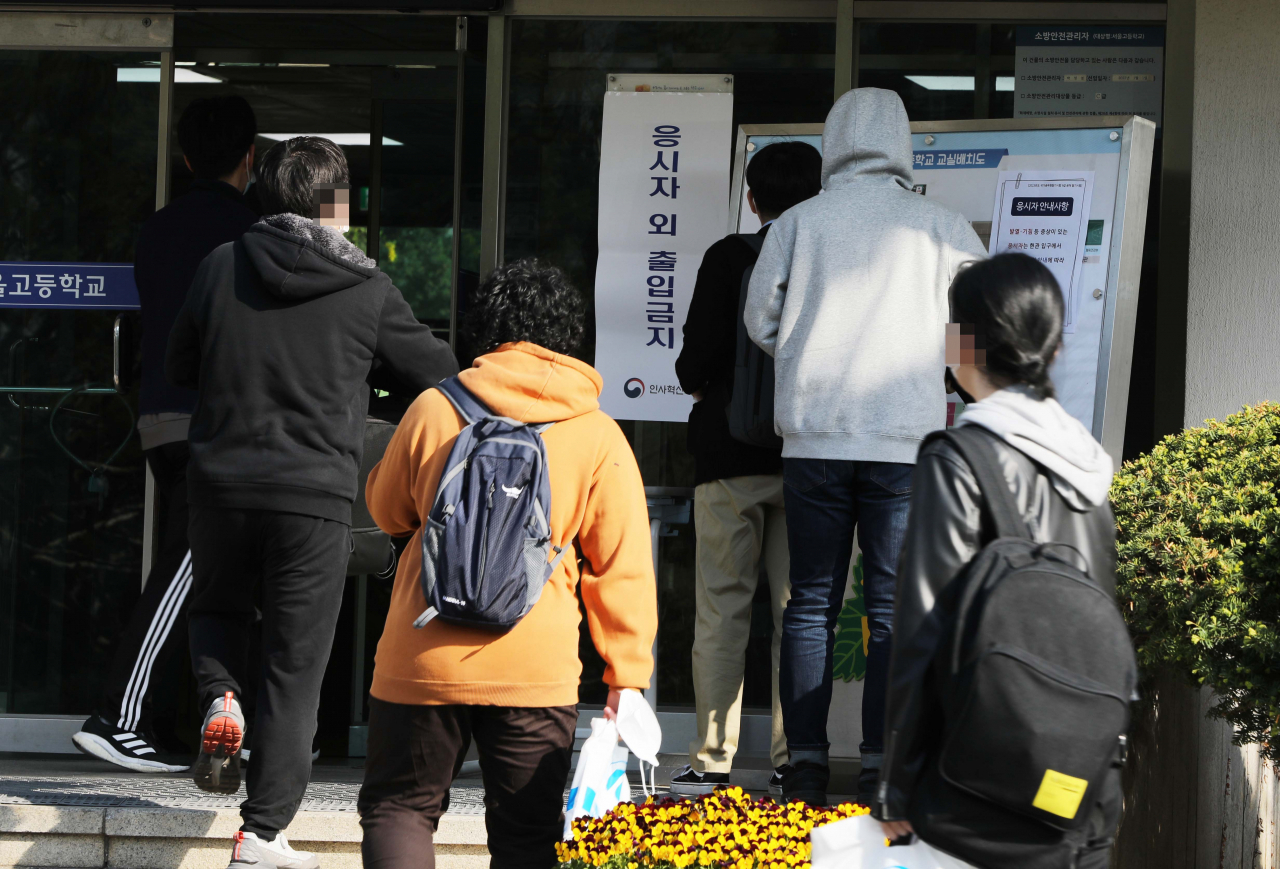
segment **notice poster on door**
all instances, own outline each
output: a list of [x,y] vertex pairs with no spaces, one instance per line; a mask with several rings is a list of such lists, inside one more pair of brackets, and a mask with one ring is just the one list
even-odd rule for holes
[[1094,180],[1093,171],[1041,171],[1000,171],[996,192],[989,248],[990,254],[1018,252],[1032,256],[1047,266],[1057,280],[1064,295],[1066,310],[1064,333],[1075,332],[1079,312],[1083,256],[1082,248],[1086,239]]
[[610,75],[604,99],[599,188],[598,255],[595,289],[597,335],[595,365],[604,381],[600,407],[616,419],[685,422],[693,400],[680,389],[674,367],[682,345],[682,329],[704,251],[723,236],[724,204],[728,200],[732,107],[732,76],[719,75]]

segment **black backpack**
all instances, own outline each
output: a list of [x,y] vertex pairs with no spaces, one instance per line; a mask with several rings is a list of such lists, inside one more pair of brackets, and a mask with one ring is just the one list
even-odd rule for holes
[[[749,286],[754,264],[745,271],[741,282],[738,309],[733,388],[726,410],[731,436],[738,441],[760,447],[781,449],[784,441],[774,430],[774,360],[750,340],[745,326],[744,317]],[[737,234],[738,238],[748,245],[758,257],[763,243],[763,237],[757,234]]]
[[[1099,805],[1118,801],[1119,778],[1114,769],[1123,762],[1131,701],[1136,699],[1138,672],[1129,634],[1111,593],[1087,573],[1081,553],[1068,545],[1033,541],[998,464],[991,433],[975,425],[932,434],[927,442],[944,438],[958,450],[974,473],[995,535],[937,601],[944,632],[930,674],[943,718],[942,735],[934,750],[940,779],[970,796],[1037,822],[1045,833],[1080,831]],[[993,843],[966,842],[954,823],[942,823],[940,813],[929,811],[919,832],[924,839],[963,858],[975,848],[982,852]],[[988,839],[1000,823],[993,818],[979,839]],[[928,829],[932,819],[939,819],[939,829]]]

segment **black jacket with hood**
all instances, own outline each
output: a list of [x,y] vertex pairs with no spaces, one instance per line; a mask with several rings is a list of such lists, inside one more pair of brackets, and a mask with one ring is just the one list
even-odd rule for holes
[[189,500],[192,504],[297,513],[349,523],[357,488],[370,386],[413,396],[459,371],[451,349],[417,321],[400,292],[370,259],[333,229],[290,213],[265,217],[238,240],[218,248],[202,262],[169,339],[165,370],[170,383],[200,391],[190,428]]
[[[886,701],[886,750],[872,814],[882,820],[909,820],[925,841],[983,868],[1016,866],[1022,869],[1100,869],[1105,866],[1120,814],[1120,769],[1113,769],[1110,785],[1101,790],[1087,826],[1068,835],[977,798],[947,783],[937,766],[946,722],[932,685],[931,667],[944,627],[934,615],[935,604],[945,589],[995,536],[976,478],[961,454],[946,441],[933,441],[922,448],[913,474],[911,510],[897,573],[893,646]],[[1022,387],[1014,386],[968,407],[958,424],[979,424],[1001,438],[993,442],[999,466],[1034,540],[1067,544],[1080,554],[1080,565],[1108,594],[1114,594],[1115,524],[1107,497],[1113,462],[1088,432],[1053,399],[1036,400]]]
[[258,217],[235,187],[220,180],[196,179],[188,191],[148,218],[141,229],[135,250],[134,273],[141,305],[141,352],[142,360],[139,405],[140,414],[173,413],[192,413],[196,402],[195,392],[170,385],[165,379],[164,362],[168,337],[200,263],[217,247],[237,239],[257,221]]
[[[715,480],[752,475],[780,474],[782,470],[781,450],[753,446],[734,439],[730,433],[726,409],[732,395],[740,297],[744,273],[755,264],[756,252],[734,234],[712,244],[705,253],[698,273],[683,331],[684,341],[674,369],[685,393],[702,392],[704,397],[691,408],[688,425],[687,446],[695,461],[695,485]],[[768,233],[767,225],[758,232],[762,237]]]

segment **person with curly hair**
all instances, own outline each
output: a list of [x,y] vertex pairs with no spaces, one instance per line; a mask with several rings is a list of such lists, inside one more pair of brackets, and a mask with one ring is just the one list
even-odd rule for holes
[[602,379],[593,367],[573,357],[585,335],[586,302],[559,269],[523,259],[497,268],[471,297],[463,329],[478,357],[458,380],[494,413],[528,423],[555,423],[544,432],[551,497],[552,546],[571,549],[554,570],[534,607],[509,631],[501,634],[433,619],[419,630],[412,623],[427,606],[421,587],[421,530],[434,502],[441,473],[464,422],[441,390],[427,390],[412,404],[367,483],[366,497],[373,519],[393,536],[413,535],[398,566],[385,627],[378,646],[372,684],[365,779],[359,797],[364,865],[370,869],[433,869],[433,835],[448,800],[449,787],[473,740],[477,743],[486,793],[488,844],[493,866],[553,866],[562,829],[563,798],[575,738],[579,677],[579,590],[594,643],[607,666],[603,677],[610,689],[605,715],[615,714],[621,690],[648,688],[653,668],[651,649],[657,628],[656,591],[643,483],[633,452],[618,425],[598,408]]

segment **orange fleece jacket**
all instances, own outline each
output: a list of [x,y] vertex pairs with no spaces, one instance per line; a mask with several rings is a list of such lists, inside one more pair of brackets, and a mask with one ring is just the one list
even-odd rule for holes
[[366,499],[375,522],[390,535],[413,534],[397,570],[388,617],[378,647],[371,694],[381,700],[402,704],[454,704],[524,706],[576,705],[581,665],[578,656],[580,612],[574,590],[580,581],[592,641],[607,664],[604,679],[611,688],[647,688],[653,669],[651,650],[657,627],[656,592],[648,517],[642,480],[632,450],[616,423],[598,408],[602,378],[590,365],[529,343],[505,344],[459,375],[462,383],[496,413],[527,422],[556,422],[544,434],[550,478],[552,544],[561,547],[578,546],[561,561],[532,610],[510,632],[503,634],[432,621],[419,631],[411,623],[427,606],[420,587],[421,527],[432,506],[444,464],[464,423],[442,393],[432,388],[418,397],[409,409],[380,462],[368,476]]

